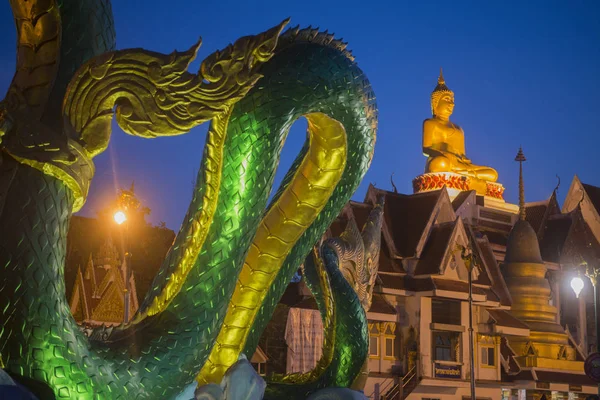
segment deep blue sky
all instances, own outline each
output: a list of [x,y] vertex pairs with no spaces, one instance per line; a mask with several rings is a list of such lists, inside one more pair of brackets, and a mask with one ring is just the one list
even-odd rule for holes
[[[369,183],[389,189],[391,172],[400,192],[411,193],[411,179],[423,171],[425,160],[421,153],[421,123],[430,116],[429,95],[435,85],[440,65],[444,68],[447,85],[456,93],[456,106],[453,120],[465,128],[467,155],[476,163],[492,166],[498,170],[508,201],[516,203],[518,168],[513,160],[521,144],[528,159],[525,170],[527,201],[543,200],[549,196],[556,184],[556,173],[563,179],[558,195],[562,201],[575,173],[585,182],[600,186],[600,175],[597,168],[600,145],[600,1],[584,1],[420,2],[388,1],[248,1],[120,0],[113,2],[118,48],[141,47],[166,53],[186,49],[202,35],[203,43],[198,60],[244,35],[260,33],[289,16],[293,25],[321,27],[348,41],[360,67],[368,74],[376,94],[381,115],[374,161],[354,199],[362,199]],[[177,229],[187,208],[205,140],[206,124],[181,137],[146,140],[130,137],[116,130],[109,150],[96,159],[97,171],[84,215],[93,215],[115,192],[115,186],[127,186],[134,179],[139,197],[152,209],[151,222],[165,221],[170,228]],[[0,3],[0,93],[4,94],[14,71],[15,31],[7,0]],[[301,147],[304,137],[305,122],[300,121],[292,129],[284,150],[278,176],[282,176]]]

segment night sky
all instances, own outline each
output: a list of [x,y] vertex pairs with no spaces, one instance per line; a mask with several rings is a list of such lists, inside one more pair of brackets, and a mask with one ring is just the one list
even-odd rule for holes
[[[374,161],[354,199],[362,200],[369,183],[389,190],[391,172],[400,193],[412,193],[411,179],[424,171],[425,158],[421,153],[421,123],[430,116],[429,96],[436,84],[439,68],[443,67],[447,85],[455,92],[456,106],[452,120],[462,126],[466,135],[467,154],[476,164],[495,167],[506,189],[505,198],[510,202],[517,203],[518,165],[513,159],[521,145],[528,160],[524,167],[527,201],[548,199],[560,176],[559,200],[563,200],[575,173],[584,182],[600,186],[600,175],[597,168],[600,144],[600,1],[465,2],[351,1],[255,1],[114,0],[113,4],[118,48],[140,47],[165,53],[188,49],[201,35],[204,43],[192,68],[194,72],[206,56],[242,36],[262,32],[289,16],[293,26],[317,26],[335,33],[346,41],[374,87],[379,109],[379,128]],[[150,222],[165,221],[168,227],[177,230],[189,203],[204,144],[208,123],[181,137],[146,140],[125,135],[116,126],[109,150],[95,159],[97,170],[83,215],[92,216],[121,188],[135,181],[138,196],[152,211]],[[0,93],[5,93],[14,72],[15,56],[15,31],[8,0],[0,1]],[[306,124],[302,119],[295,124],[286,143],[277,176],[281,178],[302,146]]]

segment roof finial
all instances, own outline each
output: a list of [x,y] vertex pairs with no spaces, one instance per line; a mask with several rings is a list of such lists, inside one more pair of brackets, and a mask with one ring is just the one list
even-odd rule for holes
[[525,206],[524,185],[523,181],[523,177],[522,164],[526,159],[524,155],[521,147],[520,147],[517,155],[514,160],[520,162],[519,185],[519,214],[521,220],[525,220],[526,213]]
[[395,184],[393,180],[394,173],[393,171],[390,177],[391,184],[393,188],[394,192],[394,193],[398,193],[398,191]]
[[560,178],[558,174],[556,174],[556,177],[558,181],[556,186],[553,192],[555,193],[553,194],[557,194],[558,190],[560,186],[561,181]]

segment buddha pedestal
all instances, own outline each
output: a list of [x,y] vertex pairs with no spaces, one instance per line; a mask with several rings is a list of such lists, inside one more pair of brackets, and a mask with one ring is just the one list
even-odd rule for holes
[[414,178],[412,182],[413,186],[413,192],[416,193],[438,190],[445,186],[448,190],[450,197],[454,198],[459,192],[475,190],[479,196],[481,195],[502,201],[504,201],[503,194],[505,189],[502,184],[495,182],[490,182],[451,172],[431,172],[422,174]]

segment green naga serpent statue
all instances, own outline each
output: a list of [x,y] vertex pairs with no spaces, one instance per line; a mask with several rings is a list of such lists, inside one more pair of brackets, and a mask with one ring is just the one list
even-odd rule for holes
[[[204,59],[197,75],[186,71],[200,44],[187,51],[165,55],[140,49],[116,50],[110,0],[10,0],[17,28],[17,69],[0,111],[0,367],[43,399],[169,399],[195,379],[201,384],[218,382],[242,353],[251,355],[287,284],[360,183],[373,157],[378,114],[370,84],[342,42],[311,28],[282,31],[287,21],[261,34],[244,38]],[[131,323],[117,327],[96,329],[89,338],[82,334],[72,317],[65,297],[64,272],[67,233],[71,214],[83,207],[94,172],[93,158],[108,147],[113,117],[127,134],[148,138],[183,134],[205,121],[210,124],[193,198],[180,230],[152,286]],[[323,387],[351,387],[364,369],[367,351],[366,319],[361,300],[340,270],[340,243],[318,247],[303,269],[323,313],[326,337],[324,355],[314,370],[306,374],[272,378],[265,396],[269,398],[303,399]],[[268,201],[282,146],[292,123],[303,115],[308,121],[307,141],[272,200]]]

